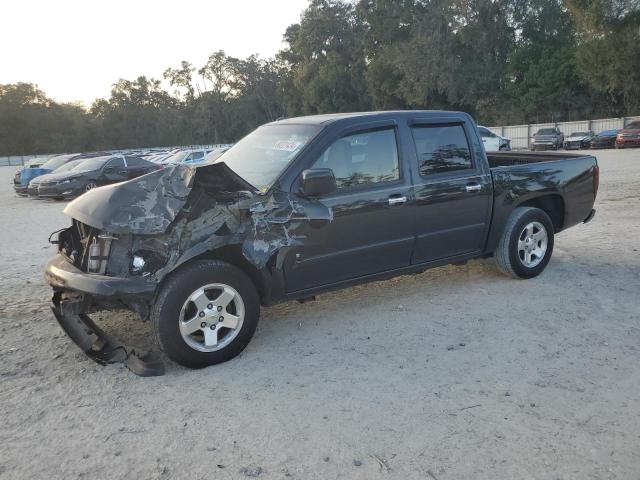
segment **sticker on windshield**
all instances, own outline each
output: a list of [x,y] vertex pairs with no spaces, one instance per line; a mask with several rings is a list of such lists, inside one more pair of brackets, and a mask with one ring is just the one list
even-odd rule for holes
[[287,151],[292,152],[300,148],[303,144],[303,142],[295,141],[288,141],[280,140],[282,141],[277,141],[274,146],[275,151],[276,150]]

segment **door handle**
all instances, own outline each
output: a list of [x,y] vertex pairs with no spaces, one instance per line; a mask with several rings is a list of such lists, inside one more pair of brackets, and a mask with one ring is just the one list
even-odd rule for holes
[[483,187],[479,184],[476,183],[466,184],[466,191],[469,192],[476,192],[481,190],[482,188]]
[[394,197],[389,197],[388,202],[390,206],[396,205],[403,204],[407,202],[407,200],[406,196],[392,196]]

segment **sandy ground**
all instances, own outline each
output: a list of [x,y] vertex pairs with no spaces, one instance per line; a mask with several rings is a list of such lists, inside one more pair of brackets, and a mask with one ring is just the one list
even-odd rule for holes
[[[288,303],[264,310],[260,326],[250,346],[232,362],[194,372],[171,363],[164,377],[139,378],[120,365],[101,367],[85,357],[61,331],[48,310],[49,291],[42,279],[43,265],[55,251],[46,242],[50,232],[69,224],[61,211],[64,204],[15,197],[10,184],[14,168],[0,167],[1,285],[0,330],[0,479],[136,478],[187,479],[266,478],[333,479],[640,479],[640,190],[640,150],[596,152],[602,169],[596,220],[569,230],[557,237],[555,253],[544,275],[525,282],[502,277],[490,260],[439,269],[324,295],[308,304]],[[149,326],[115,314],[104,317],[110,331],[146,343]]]

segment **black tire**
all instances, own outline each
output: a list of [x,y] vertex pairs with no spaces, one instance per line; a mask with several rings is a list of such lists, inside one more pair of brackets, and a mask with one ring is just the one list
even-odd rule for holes
[[[554,243],[554,227],[548,215],[543,211],[537,208],[529,207],[517,207],[509,217],[495,254],[496,261],[499,268],[505,274],[517,279],[525,279],[534,277],[540,274],[546,267],[552,255]],[[547,241],[546,250],[542,259],[538,264],[532,267],[527,267],[519,255],[518,248],[518,242],[525,226],[533,222],[537,222],[545,228],[547,236]]]
[[[236,267],[225,262],[212,260],[200,260],[187,264],[171,274],[162,286],[151,310],[151,321],[155,339],[159,347],[169,358],[186,367],[193,368],[200,368],[224,362],[235,357],[247,346],[256,329],[260,312],[260,300],[255,287],[247,275]],[[199,351],[189,346],[181,334],[179,325],[181,309],[191,294],[198,289],[213,282],[228,285],[237,291],[244,305],[244,319],[235,338],[219,350],[208,352]]]

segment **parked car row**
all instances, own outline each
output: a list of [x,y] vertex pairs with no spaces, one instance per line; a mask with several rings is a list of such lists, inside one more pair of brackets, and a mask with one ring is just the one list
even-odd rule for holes
[[132,151],[125,153],[100,152],[57,155],[50,157],[45,161],[39,160],[20,170],[14,175],[14,190],[18,195],[42,198],[71,199],[96,187],[128,180],[165,167],[169,165],[182,163],[191,165],[213,161],[230,147],[226,146],[221,148],[195,149],[185,149]]
[[640,121],[635,121],[628,124],[624,129],[616,129],[606,130],[596,134],[592,131],[583,131],[573,132],[567,137],[556,127],[539,129],[531,139],[531,150],[557,150],[563,147],[565,150],[576,149],[601,148],[613,148],[640,147]]

